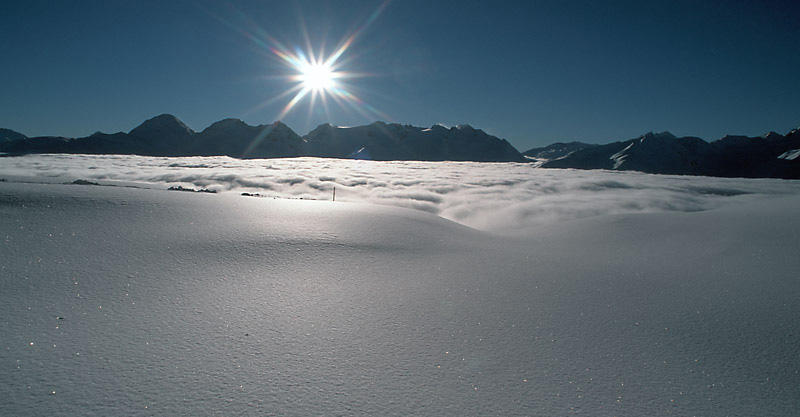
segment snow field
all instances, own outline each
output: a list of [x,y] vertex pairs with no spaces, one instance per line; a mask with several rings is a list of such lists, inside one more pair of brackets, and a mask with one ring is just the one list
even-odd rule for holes
[[712,180],[625,175],[615,185],[582,173],[560,200],[580,202],[594,194],[602,206],[621,190],[664,190],[663,183],[685,181],[698,192],[674,192],[670,197],[691,196],[703,211],[637,210],[530,223],[514,231],[500,226],[500,234],[478,231],[420,211],[374,204],[243,197],[231,192],[212,195],[117,187],[0,182],[0,376],[0,414],[5,415],[706,415],[793,415],[800,404],[799,329],[800,261],[796,255],[800,229],[795,218],[800,199],[791,182],[733,180],[717,183]]

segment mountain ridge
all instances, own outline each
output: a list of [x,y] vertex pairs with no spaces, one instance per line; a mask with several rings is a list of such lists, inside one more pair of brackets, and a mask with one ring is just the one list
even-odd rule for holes
[[677,137],[668,132],[648,133],[633,139],[586,147],[562,156],[544,161],[540,167],[547,168],[598,169],[625,171],[637,171],[656,174],[687,175],[697,175],[721,177],[779,178],[800,179],[800,160],[795,155],[800,154],[800,133],[795,129],[784,135],[772,131],[756,137],[729,135],[711,142],[695,137]]
[[548,168],[597,169],[680,175],[698,175],[722,177],[766,177],[800,179],[800,127],[784,135],[771,131],[759,136],[728,135],[710,142],[693,136],[678,137],[667,131],[646,133],[635,138],[606,144],[591,144],[580,142],[560,142],[521,153],[507,141],[465,124],[449,127],[437,124],[427,128],[403,124],[377,121],[367,125],[346,127],[323,123],[302,137],[280,121],[265,125],[252,126],[239,119],[231,118],[221,119],[197,133],[173,115],[163,114],[146,120],[128,132],[107,133],[97,132],[87,137],[69,138],[50,136],[31,138],[9,129],[0,129],[0,152],[13,154],[44,153],[131,154],[153,156],[228,156],[238,158],[277,158],[302,156],[353,159],[442,161],[509,162],[533,162],[536,167]]
[[0,128],[0,144],[20,140],[29,138],[23,134],[10,129]]
[[385,160],[400,160],[504,162],[525,162],[525,158],[508,142],[467,125],[460,125],[449,129],[435,125],[429,128],[378,121],[365,126],[339,127],[328,123],[320,125],[303,138],[279,120],[269,125],[252,126],[238,119],[228,118],[216,122],[199,132],[194,131],[173,115],[163,114],[149,119],[129,131],[110,134],[97,132],[87,137],[73,138],[24,137],[0,143],[0,152],[13,153],[77,153],[100,154],[134,154],[150,156],[227,156],[239,158],[271,158],[304,156]]

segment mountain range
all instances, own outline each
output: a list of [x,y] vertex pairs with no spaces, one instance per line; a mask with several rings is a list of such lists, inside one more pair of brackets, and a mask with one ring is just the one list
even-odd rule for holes
[[710,143],[696,137],[677,137],[668,132],[655,133],[651,132],[634,139],[602,145],[594,145],[576,142],[569,144],[555,144],[545,148],[537,148],[524,152],[530,157],[542,159],[540,167],[548,168],[598,169],[634,171],[657,174],[694,175],[724,177],[779,178],[800,179],[800,130],[795,129],[783,135],[771,132],[758,137],[736,136],[726,136]]
[[87,137],[75,138],[53,137],[29,137],[9,129],[0,129],[0,152],[11,154],[40,153],[131,154],[154,156],[227,156],[239,158],[317,157],[384,160],[508,162],[532,162],[543,168],[560,168],[638,171],[657,174],[696,175],[727,177],[764,177],[800,179],[800,130],[795,129],[784,135],[773,132],[757,137],[729,136],[710,142],[694,137],[677,137],[668,132],[648,133],[637,138],[600,145],[577,142],[560,142],[520,153],[509,142],[467,125],[448,127],[437,125],[425,128],[393,123],[376,122],[365,126],[345,127],[323,124],[302,137],[280,121],[267,125],[251,126],[240,120],[230,118],[216,122],[200,132],[195,132],[173,115],[164,114],[150,119],[130,131],[110,134],[98,132]]
[[43,137],[30,138],[5,128],[0,134],[0,152],[13,153],[135,154],[153,156],[205,156],[222,155],[240,158],[265,158],[310,156],[317,157],[389,160],[511,162],[526,162],[525,158],[508,142],[465,124],[450,128],[439,125],[423,128],[393,123],[376,122],[366,126],[340,127],[324,123],[302,138],[280,121],[267,125],[251,126],[238,119],[224,119],[213,124],[200,132],[195,132],[174,116],[165,114],[147,120],[127,133],[97,133],[83,138]]

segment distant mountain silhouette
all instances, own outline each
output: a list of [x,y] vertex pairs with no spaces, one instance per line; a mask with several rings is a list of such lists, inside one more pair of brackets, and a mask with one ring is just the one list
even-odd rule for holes
[[8,129],[0,128],[0,144],[11,142],[24,139],[27,139],[27,136],[15,131]]
[[696,137],[676,137],[668,132],[648,133],[637,138],[603,145],[595,145],[578,142],[555,143],[546,147],[530,149],[522,155],[508,142],[467,125],[448,127],[437,125],[425,128],[393,123],[376,122],[366,126],[344,127],[322,124],[302,138],[280,121],[267,125],[251,126],[238,119],[226,119],[216,122],[198,134],[174,116],[165,114],[150,119],[128,132],[108,134],[99,132],[87,137],[72,139],[60,137],[29,137],[8,129],[0,129],[0,153],[41,153],[132,154],[155,156],[209,156],[222,155],[239,158],[266,158],[306,156],[334,158],[393,160],[506,162],[523,162],[535,159],[537,165],[548,168],[600,169],[638,171],[657,174],[696,175],[731,177],[767,177],[800,179],[800,130],[796,129],[784,135],[773,132],[758,137],[726,136],[710,143]]
[[279,121],[269,125],[251,126],[240,120],[230,118],[216,122],[201,132],[196,139],[191,150],[191,154],[204,156],[223,155],[239,158],[268,158],[304,156],[304,144],[303,139],[287,126]]
[[796,128],[786,135],[771,132],[760,137],[728,136],[710,143],[695,137],[676,137],[669,132],[649,133],[634,139],[589,147],[577,150],[562,157],[551,159],[541,166],[547,168],[601,169],[638,171],[659,174],[698,175],[728,177],[767,177],[800,179],[800,134]]
[[306,156],[387,160],[418,160],[437,161],[448,160],[463,161],[522,162],[526,159],[508,142],[466,125],[448,128],[438,125],[428,128],[378,122],[369,125],[347,128],[323,124],[302,138],[280,121],[269,125],[251,126],[238,119],[224,119],[213,124],[198,134],[174,116],[165,114],[149,119],[129,132],[109,134],[98,132],[88,137],[72,139],[53,137],[28,138],[22,135],[0,143],[0,152],[15,153],[75,153],[98,154],[132,154],[154,156],[207,156],[222,155],[240,158],[266,158]]
[[184,155],[189,155],[188,151],[192,144],[193,137],[197,134],[176,117],[168,114],[164,114],[149,119],[130,131],[128,134],[136,149],[133,153],[138,153],[161,156]]
[[338,127],[327,124],[322,125],[313,130],[305,137],[308,156],[381,160],[460,161],[496,162],[524,162],[524,158],[510,143],[467,125],[462,125],[451,128],[435,125],[431,129],[393,123],[376,122],[369,125],[354,127]]

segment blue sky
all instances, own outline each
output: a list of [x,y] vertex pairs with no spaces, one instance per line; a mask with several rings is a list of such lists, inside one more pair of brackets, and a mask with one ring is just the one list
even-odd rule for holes
[[137,1],[11,1],[0,3],[0,125],[30,135],[86,136],[96,131],[129,131],[148,117],[171,112],[197,131],[225,117],[238,117],[251,124],[273,123],[292,96],[274,99],[295,84],[285,78],[294,71],[268,49],[277,41],[291,51],[305,46],[305,32],[313,48],[329,54],[350,35],[358,33],[338,61],[340,71],[363,76],[342,80],[347,90],[362,100],[341,105],[329,100],[327,112],[318,99],[312,108],[307,96],[280,119],[302,135],[320,124],[357,125],[382,120],[422,126],[467,123],[508,140],[521,150],[565,139],[601,143],[632,138],[644,132],[668,130],[679,136],[694,135],[711,141],[727,134],[759,135],[771,129],[783,133],[800,125],[800,29],[794,20],[800,11],[796,2],[690,1],[439,1],[393,0],[373,18],[383,1]]

